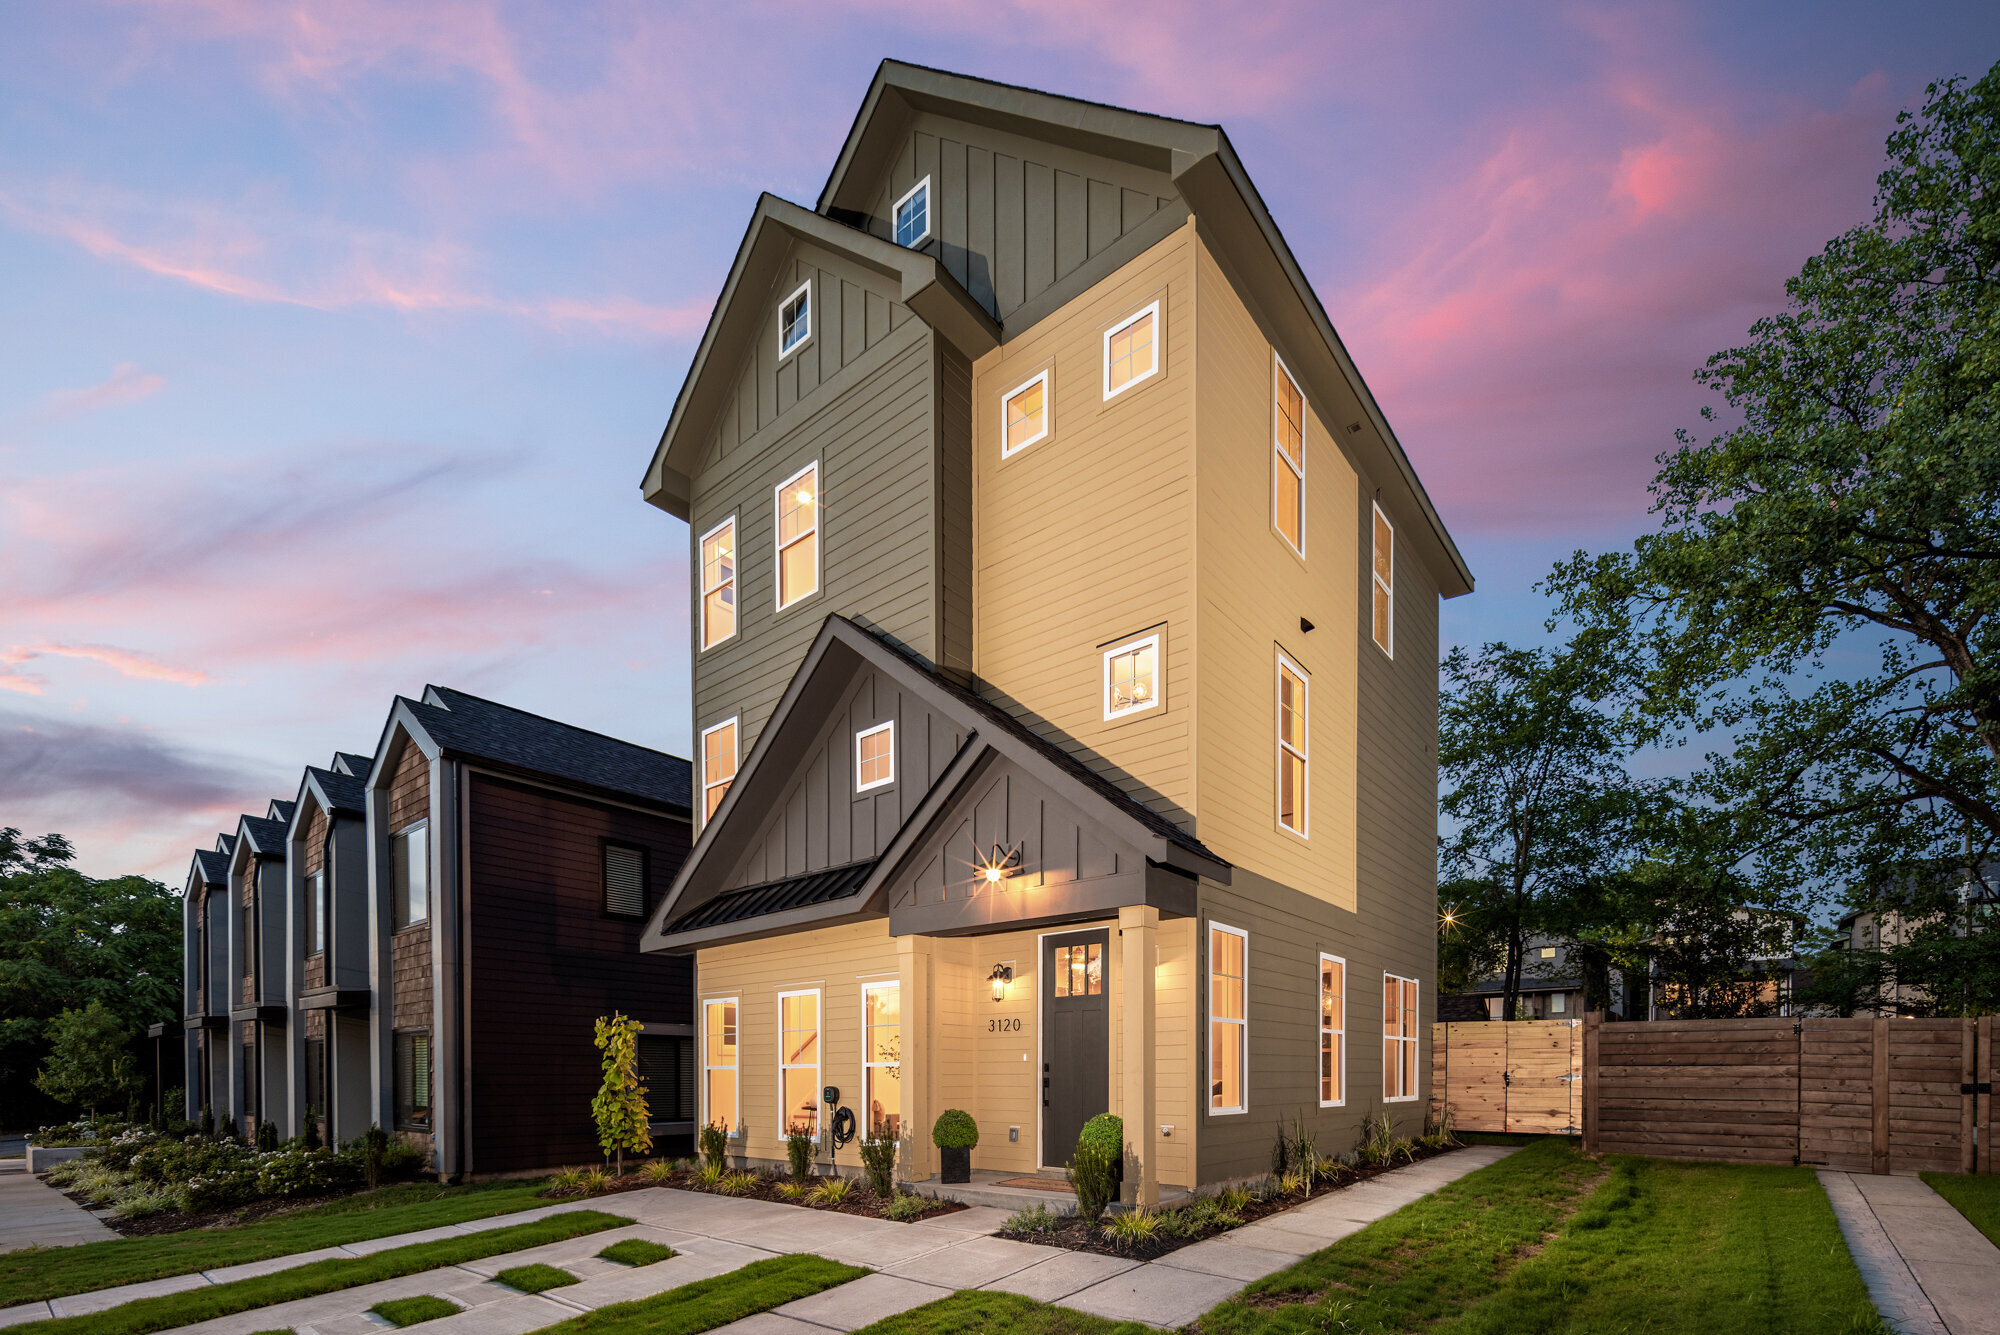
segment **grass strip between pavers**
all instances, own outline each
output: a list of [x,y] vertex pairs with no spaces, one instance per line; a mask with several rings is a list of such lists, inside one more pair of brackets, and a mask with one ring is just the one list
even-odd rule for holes
[[400,1328],[457,1314],[465,1309],[445,1299],[432,1295],[416,1295],[410,1297],[385,1301],[374,1305],[368,1310]]
[[1114,1321],[1004,1292],[965,1290],[864,1327],[854,1335],[982,1335],[1003,1330],[1011,1335],[1153,1335],[1153,1328],[1138,1323]]
[[616,1263],[635,1267],[647,1265],[676,1257],[679,1253],[669,1246],[641,1238],[623,1239],[597,1252],[597,1257]]
[[793,1254],[758,1261],[726,1274],[686,1284],[645,1299],[612,1305],[540,1330],[535,1335],[696,1335],[856,1279],[868,1273],[865,1269],[833,1262],[811,1254]]
[[581,1282],[577,1276],[552,1265],[536,1263],[500,1270],[495,1277],[500,1283],[524,1293],[538,1293],[554,1288],[577,1284]]
[[1921,1179],[1935,1190],[1996,1245],[2000,1247],[2000,1175],[1981,1175],[1977,1176],[1931,1172],[1920,1173]]
[[203,1271],[475,1220],[549,1205],[539,1197],[543,1181],[510,1181],[456,1186],[421,1183],[397,1184],[248,1224],[0,1254],[0,1308]]
[[368,1256],[322,1260],[268,1275],[150,1298],[138,1299],[100,1313],[30,1322],[9,1328],[11,1335],[144,1335],[219,1317],[535,1247],[630,1224],[631,1220],[597,1211],[563,1212],[535,1222],[485,1230],[458,1237],[388,1249]]

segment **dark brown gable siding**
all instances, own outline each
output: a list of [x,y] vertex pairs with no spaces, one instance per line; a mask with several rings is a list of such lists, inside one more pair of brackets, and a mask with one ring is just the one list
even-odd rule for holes
[[[394,1029],[430,1029],[433,1009],[430,927],[428,923],[393,934],[391,968]],[[421,748],[406,738],[389,780],[389,825],[392,833],[430,815],[430,765]],[[385,876],[391,869],[384,865]]]
[[471,782],[469,1033],[473,1170],[480,1175],[594,1161],[599,1155],[589,1105],[600,1080],[599,1054],[593,1044],[593,1020],[614,1011],[662,1023],[692,1023],[691,961],[638,953],[643,921],[607,918],[602,912],[601,838],[647,848],[649,904],[668,886],[690,847],[686,823],[475,776]]
[[325,861],[325,844],[328,832],[328,818],[324,809],[316,807],[306,829],[306,845],[304,853],[304,872],[307,877],[324,869]]
[[390,779],[389,816],[391,833],[401,829],[417,820],[427,818],[430,812],[429,761],[419,746],[406,740]]

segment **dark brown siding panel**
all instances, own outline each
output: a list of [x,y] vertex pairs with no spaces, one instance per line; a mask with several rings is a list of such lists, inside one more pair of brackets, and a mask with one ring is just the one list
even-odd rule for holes
[[475,776],[471,780],[469,1051],[472,1063],[470,1112],[474,1171],[482,1175],[594,1161],[598,1156],[589,1103],[601,1077],[592,1021],[615,1010],[654,1023],[693,1023],[691,960],[638,953],[643,922],[609,917],[602,912],[602,839],[648,849],[649,904],[669,885],[690,846],[686,822],[568,798],[553,792]]
[[431,1025],[433,1009],[432,981],[433,973],[429,925],[425,924],[397,932],[392,939],[392,962],[393,1028],[398,1029],[428,1029]]
[[324,868],[325,846],[328,830],[328,820],[324,809],[316,807],[308,824],[305,836],[304,871],[308,877]]
[[391,776],[389,787],[389,817],[391,833],[428,816],[430,811],[430,780],[429,761],[419,746],[406,739]]

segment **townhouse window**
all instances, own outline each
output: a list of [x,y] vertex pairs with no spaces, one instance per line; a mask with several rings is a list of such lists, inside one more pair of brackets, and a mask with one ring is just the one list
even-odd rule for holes
[[1394,533],[1393,527],[1378,506],[1373,506],[1373,550],[1371,579],[1373,599],[1372,632],[1374,641],[1383,652],[1393,658],[1393,611]]
[[1323,1108],[1344,1104],[1345,1028],[1344,994],[1345,964],[1341,958],[1322,953],[1319,957],[1320,987],[1319,1051],[1320,1103]]
[[645,917],[647,894],[647,859],[645,850],[638,847],[607,843],[603,847],[603,911],[610,916],[636,919]]
[[391,841],[392,891],[392,916],[394,928],[400,929],[426,922],[429,915],[427,823],[420,821],[392,835]]
[[777,520],[776,536],[778,573],[777,605],[780,610],[817,591],[819,584],[819,566],[817,461],[789,477],[775,489]]
[[327,1125],[325,1095],[326,1085],[326,1041],[322,1038],[307,1038],[304,1042],[304,1106],[320,1119],[323,1133],[330,1142],[331,1138]]
[[1211,922],[1209,933],[1209,1112],[1214,1115],[1247,1112],[1247,932]]
[[1104,335],[1103,399],[1109,400],[1158,373],[1158,343],[1159,301],[1155,302],[1106,331]]
[[705,533],[700,542],[701,577],[701,644],[704,651],[732,637],[736,631],[736,605],[735,520],[733,516]]
[[702,1061],[702,1114],[705,1124],[733,1133],[740,1120],[738,1096],[739,1041],[738,1026],[739,1005],[736,997],[706,1001],[703,1006]]
[[704,807],[704,821],[712,817],[726,794],[738,768],[737,719],[733,717],[702,731],[702,776]]
[[811,337],[811,281],[802,284],[782,303],[780,313],[779,348],[781,359],[803,345]]
[[1281,652],[1278,659],[1278,818],[1281,827],[1304,838],[1308,836],[1309,730],[1309,680],[1306,673]]
[[322,870],[310,874],[308,886],[309,918],[309,954],[322,954],[327,948],[327,905],[326,872]]
[[1002,458],[1006,458],[1044,439],[1050,431],[1049,388],[1049,371],[1045,368],[1027,381],[1002,396],[1003,419]]
[[1550,995],[1550,1014],[1564,1014],[1566,1010],[1566,993],[1557,992]]
[[801,1133],[816,1136],[819,1130],[820,1084],[820,992],[812,990],[779,994],[780,1028],[780,1088],[781,1134]]
[[857,792],[865,792],[894,782],[894,722],[892,720],[860,731],[856,736],[856,760]]
[[1156,708],[1162,703],[1164,685],[1160,649],[1160,634],[1154,634],[1106,649],[1102,656],[1103,719],[1107,721]]
[[1541,947],[1539,950],[1539,958],[1547,960],[1553,960],[1556,955],[1556,951],[1554,947]]
[[693,1040],[684,1036],[642,1034],[635,1039],[638,1072],[646,1088],[650,1118],[654,1122],[693,1122],[696,1116]]
[[916,247],[930,236],[931,229],[929,201],[930,177],[926,176],[895,202],[893,213],[894,240],[899,246]]
[[1303,517],[1304,481],[1303,425],[1304,415],[1302,394],[1282,361],[1274,357],[1273,450],[1273,489],[1274,523],[1281,536],[1299,554],[1303,555]]
[[1385,973],[1383,996],[1383,1097],[1385,1102],[1414,1100],[1418,1093],[1417,1062],[1418,981]]
[[866,1136],[879,1140],[901,1139],[901,1071],[900,988],[897,982],[867,984],[863,990],[864,1040],[864,1105],[866,1109]]
[[422,1030],[396,1031],[393,1036],[394,1066],[394,1111],[396,1130],[427,1131],[432,1130],[432,1071],[430,1034]]
[[1091,942],[1057,947],[1054,953],[1053,972],[1053,995],[1060,997],[1079,997],[1101,995],[1103,988],[1103,943]]

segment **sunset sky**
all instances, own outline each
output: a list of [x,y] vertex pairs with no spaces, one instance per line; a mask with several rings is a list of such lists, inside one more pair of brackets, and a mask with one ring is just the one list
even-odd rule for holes
[[1866,217],[1884,138],[1935,77],[1980,74],[2000,56],[2000,6],[1988,3],[1196,5],[987,0],[799,5],[141,2],[0,0],[0,826],[69,833],[93,875],[140,871],[180,883],[192,848],[297,786],[302,765],[374,747],[393,695],[443,683],[685,755],[688,749],[685,526],[640,501],[638,482],[760,189],[811,205],[879,60],[887,56],[1225,126],[1474,569],[1480,591],[1444,607],[1447,643],[1539,636],[1544,604],[1530,586],[1568,550],[1626,542],[1645,526],[1651,461],[1704,402],[1689,373],[1782,301],[1782,281],[1833,235]]

